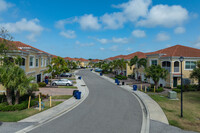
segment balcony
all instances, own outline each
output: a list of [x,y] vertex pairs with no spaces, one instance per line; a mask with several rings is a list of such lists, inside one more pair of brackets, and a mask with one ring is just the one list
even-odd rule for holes
[[174,67],[174,72],[179,72],[179,67]]

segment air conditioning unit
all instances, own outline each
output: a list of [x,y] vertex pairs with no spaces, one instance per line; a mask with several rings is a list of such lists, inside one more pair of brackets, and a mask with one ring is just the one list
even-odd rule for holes
[[177,93],[174,91],[169,91],[168,94],[168,98],[171,99],[177,99]]

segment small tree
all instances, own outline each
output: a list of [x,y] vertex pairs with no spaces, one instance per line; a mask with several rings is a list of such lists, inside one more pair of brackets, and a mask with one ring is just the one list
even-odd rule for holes
[[159,65],[151,65],[151,66],[145,69],[145,73],[147,78],[152,78],[153,82],[154,81],[156,89],[158,88],[158,85],[160,78],[163,79],[165,79],[165,81],[168,73],[168,71],[167,70],[163,68]]
[[190,78],[193,78],[198,80],[198,87],[200,91],[200,61],[197,62],[197,67],[193,69],[193,70],[190,75]]
[[[19,102],[20,93],[21,94],[22,94],[26,93],[29,87],[30,82],[35,78],[31,77],[27,78],[27,77],[23,69],[22,70],[19,66],[13,65],[4,65],[0,67],[0,81],[2,84],[6,89],[6,93],[7,101],[9,105],[12,105],[13,103],[12,99],[13,97],[15,94],[15,104],[18,104]],[[12,91],[13,93],[14,91],[14,95],[13,95]]]

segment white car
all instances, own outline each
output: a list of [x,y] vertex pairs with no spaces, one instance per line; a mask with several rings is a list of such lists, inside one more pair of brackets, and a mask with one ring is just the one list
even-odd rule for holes
[[73,84],[74,83],[70,80],[66,79],[58,79],[60,80],[55,80],[52,82],[52,86],[72,86]]

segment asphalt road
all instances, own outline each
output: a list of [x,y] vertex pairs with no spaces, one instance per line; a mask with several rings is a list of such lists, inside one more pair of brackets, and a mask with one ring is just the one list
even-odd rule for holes
[[71,111],[54,120],[47,123],[31,131],[31,133],[139,133],[141,129],[142,121],[142,111],[138,101],[132,94],[103,79],[99,76],[87,70],[83,70],[78,73],[83,77],[85,82],[89,89],[89,95],[84,102],[77,107]]

